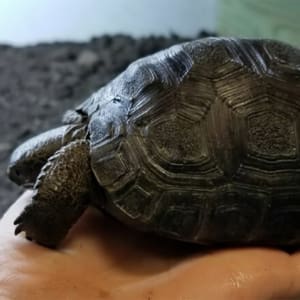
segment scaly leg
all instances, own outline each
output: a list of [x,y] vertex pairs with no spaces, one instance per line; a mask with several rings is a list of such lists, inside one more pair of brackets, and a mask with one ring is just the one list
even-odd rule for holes
[[38,177],[34,187],[35,193],[31,202],[14,222],[16,226],[15,234],[25,231],[27,238],[35,241],[40,244],[50,247],[56,247],[60,241],[64,238],[70,228],[77,220],[81,215],[89,203],[89,193],[91,188],[92,178],[92,172],[90,167],[88,142],[84,140],[77,140],[63,147],[50,157],[42,169]]

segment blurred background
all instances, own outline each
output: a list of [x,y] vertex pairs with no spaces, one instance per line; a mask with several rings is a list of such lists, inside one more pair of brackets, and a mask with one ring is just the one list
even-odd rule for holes
[[42,0],[0,0],[0,7],[0,182],[0,216],[22,190],[9,182],[5,175],[9,154],[21,142],[38,133],[58,125],[65,110],[73,107],[125,69],[128,64],[138,58],[183,41],[215,35],[274,38],[300,47],[300,0],[294,0],[129,0]]
[[180,35],[194,37],[201,29],[217,32],[223,35],[234,35],[252,37],[266,37],[279,39],[295,44],[300,43],[299,26],[300,5],[299,0],[187,0],[154,0],[150,1],[144,0],[87,0],[83,1],[66,0],[62,1],[58,0],[28,0],[24,1],[14,0],[0,0],[0,42],[18,45],[27,45],[41,42],[62,41],[86,41],[92,37],[104,34],[114,34],[118,33],[129,34],[135,37],[147,36],[151,34],[158,35],[167,35],[172,32]]
[[195,36],[202,27],[211,30],[215,30],[216,15],[216,0],[201,1],[197,0],[153,0],[149,1],[145,0],[77,0],[54,0],[50,1],[28,0],[24,1],[12,0],[0,0],[0,12],[6,11],[0,19],[0,42],[5,42],[17,44],[25,44],[43,41],[63,41],[67,40],[78,41],[87,40],[93,36],[98,36],[104,34],[113,34],[120,33],[129,34],[135,37],[145,36],[151,34],[158,34],[167,35],[171,32],[175,32],[180,35]]

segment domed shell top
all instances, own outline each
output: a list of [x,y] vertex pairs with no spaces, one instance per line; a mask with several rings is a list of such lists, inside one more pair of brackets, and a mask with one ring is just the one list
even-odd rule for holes
[[258,242],[282,244],[300,242],[300,50],[284,44],[270,40],[210,38],[178,45],[134,62],[120,75],[76,109],[89,117],[88,129],[91,146],[91,162],[94,174],[106,194],[104,209],[121,221],[143,230],[150,231],[181,240],[203,243],[230,242]]

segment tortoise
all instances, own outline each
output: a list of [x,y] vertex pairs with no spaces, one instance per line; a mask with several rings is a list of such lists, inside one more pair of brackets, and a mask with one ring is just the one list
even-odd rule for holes
[[260,245],[283,246],[300,244],[300,49],[275,40],[226,38],[219,37],[196,40],[177,45],[133,62],[127,69],[108,84],[98,90],[76,108],[65,113],[62,126],[34,137],[19,146],[11,156],[8,172],[9,177],[18,184],[33,188],[34,194],[31,202],[14,222],[16,226],[15,234],[25,231],[27,238],[47,247],[56,247],[64,238],[71,227],[90,204],[120,222],[138,230],[181,241],[206,245]]

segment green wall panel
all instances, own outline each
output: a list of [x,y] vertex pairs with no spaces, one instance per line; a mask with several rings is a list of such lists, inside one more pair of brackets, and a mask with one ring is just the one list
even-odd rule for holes
[[288,42],[295,45],[300,46],[300,0],[219,0],[218,11],[218,32],[223,35],[230,36],[255,37],[272,38]]

